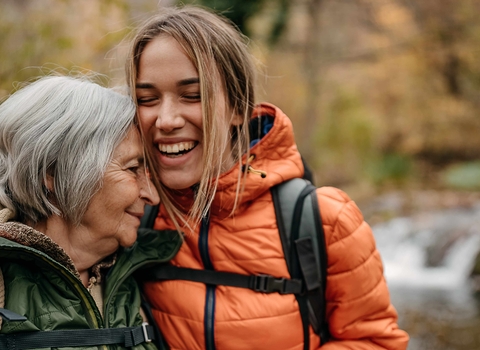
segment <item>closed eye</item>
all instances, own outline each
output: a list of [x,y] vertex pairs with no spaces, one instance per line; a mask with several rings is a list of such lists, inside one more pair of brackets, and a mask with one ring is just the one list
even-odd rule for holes
[[185,94],[183,97],[188,100],[191,101],[196,102],[201,100],[201,95],[197,93],[193,94]]
[[139,161],[131,162],[131,164],[124,169],[135,174],[139,174],[141,172],[145,172],[145,167],[142,159],[137,160]]
[[127,168],[127,171],[129,171],[133,173],[137,174],[140,168],[139,166],[134,166],[136,167],[131,167]]
[[148,105],[153,104],[158,100],[157,97],[144,97],[140,98],[137,98],[137,104],[140,105]]

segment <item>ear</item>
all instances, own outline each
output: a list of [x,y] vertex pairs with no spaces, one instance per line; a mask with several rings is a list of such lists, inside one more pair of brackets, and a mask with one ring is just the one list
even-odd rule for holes
[[49,175],[47,174],[44,185],[49,192],[53,193],[54,191],[54,179],[52,175]]
[[236,114],[232,116],[231,122],[231,126],[238,126],[243,124],[243,116],[239,114]]

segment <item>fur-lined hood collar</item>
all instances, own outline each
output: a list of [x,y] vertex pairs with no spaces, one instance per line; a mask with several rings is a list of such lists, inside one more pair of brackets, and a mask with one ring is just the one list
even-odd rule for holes
[[33,248],[44,253],[54,260],[58,262],[79,278],[81,278],[71,259],[62,248],[47,236],[29,226],[16,222],[9,221],[5,223],[0,223],[0,237],[7,239],[27,247]]
[[[44,253],[54,260],[61,264],[80,280],[80,275],[74,265],[73,261],[61,247],[46,235],[36,230],[29,226],[13,221],[7,222],[0,222],[0,237],[4,238],[22,245],[28,247],[38,250]],[[90,274],[93,276],[96,283],[100,283],[102,278],[101,269],[111,267],[115,262],[116,258],[116,254],[113,254],[91,268]]]

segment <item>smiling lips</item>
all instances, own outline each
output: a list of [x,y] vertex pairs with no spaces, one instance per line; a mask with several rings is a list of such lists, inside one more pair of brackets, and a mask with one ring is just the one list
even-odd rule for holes
[[128,214],[136,218],[137,218],[140,222],[143,215],[143,213],[133,212],[127,211],[127,215]]
[[182,142],[171,144],[158,144],[158,148],[161,153],[166,156],[171,157],[177,157],[189,152],[190,151],[194,148],[195,148],[198,143],[198,142],[193,141],[190,141],[186,142]]

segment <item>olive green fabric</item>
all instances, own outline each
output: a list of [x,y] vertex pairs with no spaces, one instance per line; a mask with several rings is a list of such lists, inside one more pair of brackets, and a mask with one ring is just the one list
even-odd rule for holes
[[[0,236],[0,266],[4,276],[5,288],[5,308],[18,314],[26,316],[28,320],[24,322],[3,322],[0,333],[4,334],[22,332],[26,331],[72,329],[107,328],[140,326],[143,321],[140,313],[141,293],[132,273],[151,264],[167,262],[177,253],[182,241],[181,236],[175,231],[161,231],[146,230],[141,232],[135,245],[128,249],[121,249],[118,254],[117,261],[109,270],[104,283],[104,302],[103,319],[91,295],[78,278],[71,271],[41,251],[16,243]],[[133,349],[157,349],[152,343],[143,343]],[[121,345],[107,347],[89,347],[85,349],[122,349]]]

